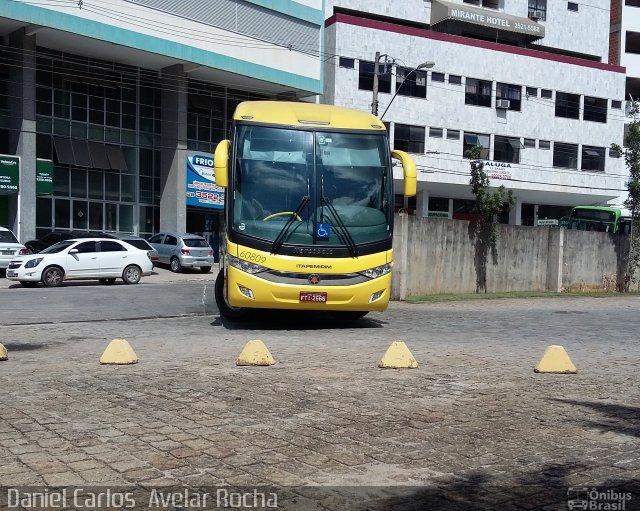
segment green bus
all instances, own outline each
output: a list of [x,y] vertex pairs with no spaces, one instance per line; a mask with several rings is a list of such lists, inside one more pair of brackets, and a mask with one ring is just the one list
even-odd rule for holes
[[561,218],[559,222],[559,226],[568,229],[593,231],[623,234],[629,234],[631,229],[631,217],[622,215],[622,210],[613,207],[595,206],[576,206],[572,210],[569,216]]

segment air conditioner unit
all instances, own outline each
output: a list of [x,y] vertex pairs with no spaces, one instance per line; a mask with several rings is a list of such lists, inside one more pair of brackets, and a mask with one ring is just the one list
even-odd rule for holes
[[510,102],[509,100],[499,99],[497,100],[496,101],[496,108],[499,109],[509,109],[510,107]]
[[537,10],[531,10],[530,12],[529,10],[529,15],[528,17],[533,20],[538,20],[544,18],[544,14],[543,11]]

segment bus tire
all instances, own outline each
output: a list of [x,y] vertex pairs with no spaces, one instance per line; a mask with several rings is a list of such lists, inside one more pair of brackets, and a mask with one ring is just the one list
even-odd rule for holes
[[346,320],[353,320],[360,319],[367,315],[369,311],[331,311],[329,312],[335,319]]
[[227,320],[238,321],[245,319],[248,314],[247,308],[239,308],[230,306],[227,302],[224,295],[224,270],[220,270],[215,281],[215,289],[214,291],[216,303],[221,316]]

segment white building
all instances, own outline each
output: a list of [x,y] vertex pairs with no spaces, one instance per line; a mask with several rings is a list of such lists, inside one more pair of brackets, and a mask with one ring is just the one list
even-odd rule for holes
[[[626,175],[623,159],[608,151],[611,143],[622,144],[625,115],[625,68],[609,62],[610,0],[592,0],[589,4],[559,0],[416,0],[378,3],[361,0],[326,0],[325,53],[334,58],[325,70],[325,92],[322,102],[371,110],[375,54],[380,53],[378,112],[389,125],[393,145],[414,154],[419,170],[417,203],[404,204],[419,215],[469,219],[472,209],[468,161],[462,154],[473,145],[483,145],[485,166],[492,177],[491,186],[503,185],[512,190],[517,203],[502,220],[514,224],[535,225],[538,218],[560,218],[574,205],[615,203],[624,192]],[[418,71],[412,70],[429,61],[435,65]]]

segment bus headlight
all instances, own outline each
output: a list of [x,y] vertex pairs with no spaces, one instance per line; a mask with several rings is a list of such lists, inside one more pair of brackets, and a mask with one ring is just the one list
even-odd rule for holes
[[229,265],[242,271],[250,274],[254,274],[262,272],[269,269],[255,263],[237,258],[233,256],[227,254],[227,261]]
[[361,274],[367,277],[372,279],[380,277],[392,271],[392,263],[388,263],[380,266],[369,269],[364,270],[359,272]]

